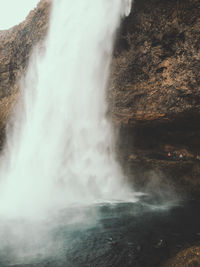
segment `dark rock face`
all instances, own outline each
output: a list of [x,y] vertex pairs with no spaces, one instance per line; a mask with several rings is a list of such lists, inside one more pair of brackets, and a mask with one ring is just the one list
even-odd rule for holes
[[199,191],[200,179],[200,128],[199,124],[200,114],[200,80],[199,76],[200,62],[200,21],[199,17],[200,11],[200,2],[196,0],[136,0],[130,16],[124,21],[118,33],[113,62],[110,98],[112,102],[112,116],[120,128],[119,149],[126,172],[130,175],[135,172],[136,184],[143,185],[149,182],[149,171],[153,170],[158,173],[162,172],[165,176],[162,181],[171,183],[187,191]]
[[[109,104],[113,120],[119,129],[119,138],[117,148],[119,152],[119,159],[122,163],[126,173],[130,178],[134,175],[135,186],[142,187],[149,183],[152,171],[161,177],[161,182],[168,183],[177,186],[176,190],[181,189],[188,192],[200,191],[200,126],[199,122],[200,112],[200,77],[199,73],[200,65],[200,4],[199,0],[135,0],[134,6],[129,17],[124,20],[121,27],[118,31],[116,44],[114,52],[109,93]],[[51,4],[51,0],[42,0],[36,9],[32,11],[24,22],[6,31],[0,31],[0,131],[2,136],[5,128],[5,124],[12,110],[13,105],[18,97],[19,80],[26,71],[29,59],[34,45],[41,45],[46,35]]]
[[167,0],[141,0],[143,1],[136,0],[133,11],[129,17],[124,23],[120,31],[118,40],[115,51],[115,59],[113,65],[113,73],[116,78],[114,83],[115,93],[114,103],[116,107],[114,110],[114,115],[118,121],[133,123],[137,121],[173,120],[178,114],[200,112],[200,79],[199,75],[200,61],[200,34],[199,30],[200,22],[199,16],[200,8],[200,4],[198,0]]

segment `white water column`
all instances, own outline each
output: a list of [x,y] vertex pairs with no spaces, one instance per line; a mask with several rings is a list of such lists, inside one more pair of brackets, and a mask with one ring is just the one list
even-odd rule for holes
[[7,136],[7,145],[4,151],[0,173],[1,177],[0,192],[0,215],[11,217],[16,216],[35,216],[56,209],[61,209],[73,204],[79,205],[106,201],[121,200],[130,197],[121,169],[116,161],[113,146],[113,134],[111,125],[106,117],[107,105],[105,98],[107,84],[115,34],[122,17],[129,14],[131,7],[131,0],[54,0],[49,33],[46,42],[45,56],[35,52],[31,60],[28,73],[23,84],[23,98],[19,105],[18,112],[14,119],[14,124]]

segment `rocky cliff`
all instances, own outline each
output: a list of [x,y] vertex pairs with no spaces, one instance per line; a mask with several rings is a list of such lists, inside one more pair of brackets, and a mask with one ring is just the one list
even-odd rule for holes
[[163,181],[175,185],[176,189],[181,188],[187,191],[200,191],[200,127],[199,123],[200,113],[200,80],[199,76],[200,64],[200,2],[196,0],[136,0],[129,18],[125,19],[118,33],[112,68],[112,75],[110,95],[113,119],[120,129],[119,148],[123,163],[130,177],[134,171],[137,185],[144,185],[148,183],[150,178],[149,171],[152,170],[162,177]]
[[[144,189],[148,185],[152,190],[154,186],[153,179],[166,189],[166,183],[174,187],[176,191],[199,194],[200,190],[200,77],[200,4],[199,0],[136,0],[130,16],[123,21],[117,35],[113,58],[110,83],[108,92],[109,112],[119,132],[117,147],[119,158],[126,174],[136,187]],[[21,77],[25,74],[34,45],[42,45],[47,32],[51,4],[51,0],[41,0],[36,9],[32,11],[24,22],[6,31],[0,31],[0,139],[2,144],[4,139],[5,125],[11,113],[15,111],[14,105],[18,97]],[[183,251],[164,266],[178,266],[189,263],[199,264],[199,246]]]
[[[151,177],[150,173],[158,174],[162,181],[174,185],[176,190],[180,189],[188,192],[200,191],[200,126],[199,122],[200,110],[200,80],[199,76],[200,62],[200,4],[199,0],[135,0],[130,16],[124,20],[118,32],[114,51],[108,97],[110,110],[113,120],[119,131],[119,137],[117,147],[119,154],[119,159],[123,164],[126,174],[134,181],[135,186],[142,187],[149,183]],[[32,50],[35,44],[42,43],[46,35],[51,2],[50,0],[41,0],[36,9],[32,11],[24,22],[6,31],[0,31],[0,129],[2,138],[5,127],[5,123],[12,109],[13,104],[17,98],[20,77],[25,73]]]
[[9,116],[18,97],[19,90],[19,86],[20,78],[25,74],[28,64],[31,53],[35,45],[41,45],[47,33],[51,1],[45,0],[41,0],[36,9],[30,12],[25,21],[8,30],[0,31],[0,130],[1,144],[4,137],[5,124]]

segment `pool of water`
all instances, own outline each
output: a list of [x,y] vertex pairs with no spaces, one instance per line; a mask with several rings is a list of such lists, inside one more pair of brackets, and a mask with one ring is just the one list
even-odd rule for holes
[[[56,216],[56,223],[49,222],[42,226],[49,229],[41,242],[37,243],[37,234],[29,237],[29,241],[22,241],[14,245],[9,243],[0,250],[0,258],[1,266],[16,266],[20,267],[24,266],[37,267],[50,266],[54,267],[59,266],[79,267],[88,266],[110,266],[114,267],[131,266],[144,266],[149,267],[154,266],[158,266],[174,254],[184,248],[192,245],[200,243],[200,201],[191,199],[174,204],[166,205],[158,205],[144,196],[141,200],[135,203],[117,203],[113,204],[109,203],[92,206],[67,209]],[[38,236],[44,235],[40,227]],[[37,227],[34,232],[37,233]]]

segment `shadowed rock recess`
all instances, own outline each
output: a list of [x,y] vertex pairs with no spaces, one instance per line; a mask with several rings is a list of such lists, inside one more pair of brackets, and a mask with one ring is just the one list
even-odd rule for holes
[[[199,73],[200,65],[200,0],[136,0],[130,16],[124,20],[118,32],[116,45],[114,51],[108,96],[109,108],[114,123],[119,130],[119,136],[117,144],[118,155],[127,175],[137,188],[142,188],[147,184],[157,175],[161,183],[173,185],[176,191],[184,191],[188,193],[198,193],[200,188],[200,126],[199,122],[200,112],[200,77]],[[32,11],[24,22],[6,31],[0,31],[0,127],[2,143],[4,138],[5,124],[12,110],[13,105],[18,97],[19,85],[20,78],[26,71],[30,55],[35,44],[41,45],[46,35],[51,2],[50,0],[41,0],[36,9]]]
[[[112,101],[112,113],[114,121],[120,129],[118,146],[120,158],[127,173],[131,177],[135,172],[135,185],[141,187],[148,183],[157,172],[161,182],[167,183],[175,187],[175,190],[195,193],[199,192],[200,186],[200,95],[200,77],[199,73],[200,67],[200,2],[196,0],[136,0],[131,15],[123,23],[118,33],[112,68],[112,75],[110,95],[110,101]],[[154,174],[149,174],[152,169]]]

